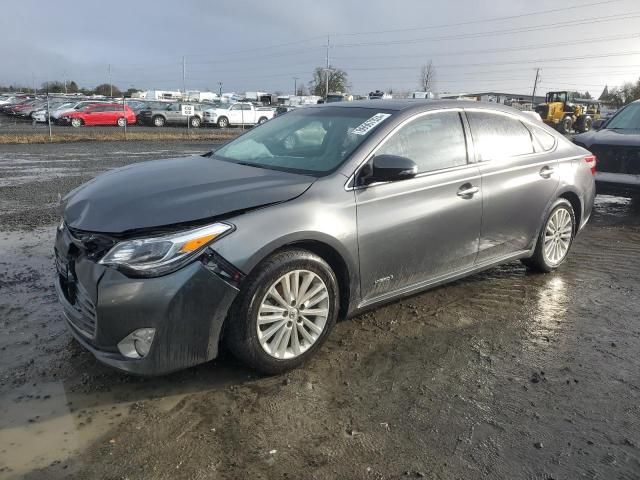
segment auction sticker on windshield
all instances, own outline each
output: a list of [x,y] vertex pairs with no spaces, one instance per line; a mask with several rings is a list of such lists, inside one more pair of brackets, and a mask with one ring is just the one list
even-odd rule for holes
[[391,114],[383,113],[378,113],[373,116],[352,130],[352,134],[360,135],[364,135],[368,133],[372,129],[380,123],[386,119],[391,116]]

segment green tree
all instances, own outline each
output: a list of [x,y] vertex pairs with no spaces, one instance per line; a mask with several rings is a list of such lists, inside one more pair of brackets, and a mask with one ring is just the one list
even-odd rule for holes
[[79,92],[79,88],[76,82],[74,81],[70,81],[67,85],[67,92],[70,93],[75,93]]
[[41,87],[42,90],[49,93],[64,93],[65,91],[65,86],[63,82],[57,81],[52,81],[48,82],[44,82]]
[[325,96],[328,74],[328,92],[345,92],[349,89],[348,78],[348,74],[343,70],[336,68],[327,69],[320,67],[318,67],[314,70],[312,79],[309,83],[309,89],[314,95],[321,96]]
[[95,87],[94,92],[98,95],[109,96],[113,95],[113,97],[118,97],[122,95],[121,91],[114,85],[107,84],[101,84]]

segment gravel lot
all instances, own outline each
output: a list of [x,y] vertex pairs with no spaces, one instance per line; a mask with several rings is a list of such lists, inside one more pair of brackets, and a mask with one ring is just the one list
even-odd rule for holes
[[54,294],[52,248],[59,196],[104,170],[143,160],[205,152],[206,143],[93,143],[61,145],[13,145],[0,147],[0,388],[0,477],[39,479],[76,478],[134,479],[283,478],[575,479],[639,479],[640,469],[640,202],[614,197],[598,197],[594,218],[575,244],[567,264],[552,275],[529,274],[515,262],[339,323],[322,350],[307,366],[282,377],[258,377],[226,355],[214,362],[161,378],[137,379],[101,366],[74,342],[65,327]]

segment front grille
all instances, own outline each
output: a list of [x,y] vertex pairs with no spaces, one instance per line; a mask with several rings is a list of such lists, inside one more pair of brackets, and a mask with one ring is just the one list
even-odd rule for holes
[[640,146],[593,145],[589,149],[597,158],[597,171],[602,172],[632,174],[636,175],[640,174]]
[[77,279],[75,273],[74,263],[75,259],[71,258],[65,259],[56,249],[55,254],[55,264],[58,275],[62,293],[67,301],[75,311],[76,315],[67,315],[69,322],[81,332],[85,336],[89,338],[94,338],[96,331],[96,308],[87,291]]
[[76,318],[70,319],[71,323],[84,333],[87,336],[92,338],[95,337],[96,327],[96,314],[95,307],[89,296],[87,291],[83,288],[81,284],[76,283],[75,302],[74,307],[81,315]]

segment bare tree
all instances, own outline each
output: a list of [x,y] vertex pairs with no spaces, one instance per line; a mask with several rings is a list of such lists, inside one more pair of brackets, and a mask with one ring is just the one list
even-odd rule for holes
[[429,62],[421,67],[419,82],[421,90],[425,92],[431,92],[435,88],[436,70],[435,66],[430,59]]

